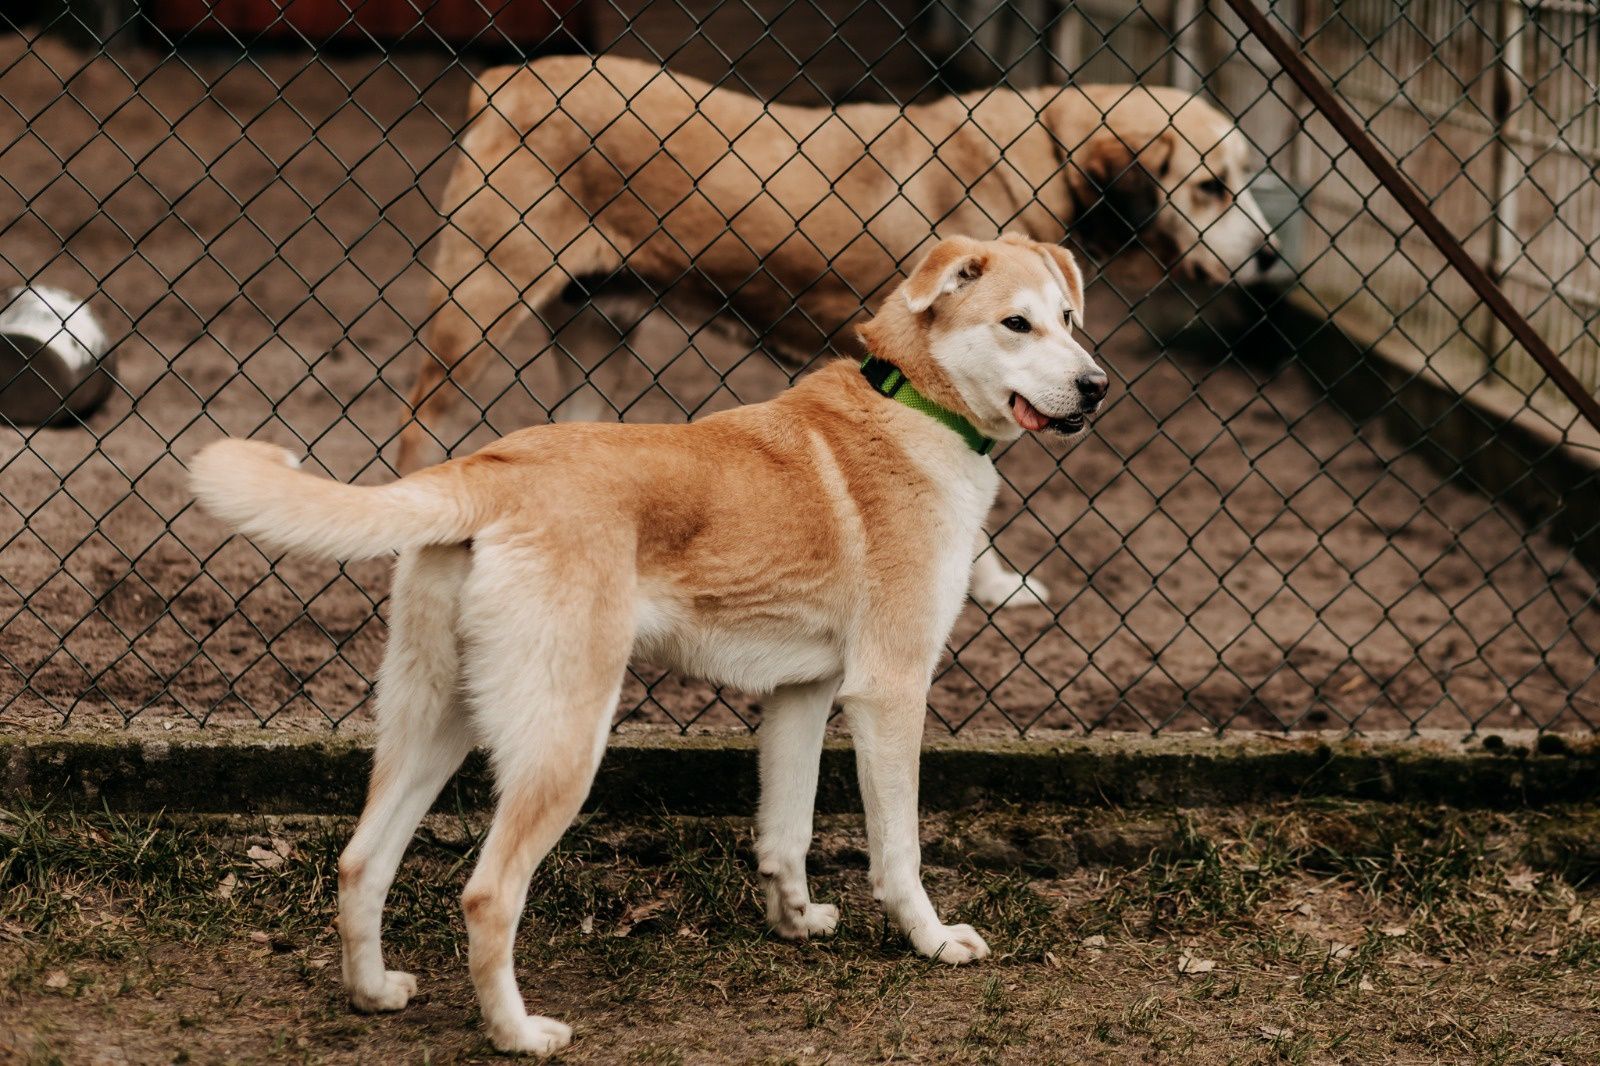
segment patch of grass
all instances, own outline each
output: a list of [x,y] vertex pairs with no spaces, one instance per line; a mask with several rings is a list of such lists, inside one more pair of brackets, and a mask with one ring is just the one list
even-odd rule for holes
[[1253,913],[1272,893],[1284,874],[1294,867],[1298,855],[1286,847],[1275,828],[1260,820],[1248,826],[1239,836],[1217,838],[1184,819],[1173,846],[1159,851],[1143,869],[1143,879],[1124,878],[1099,903],[1098,909],[1106,923],[1124,924],[1135,920],[1149,932],[1181,932],[1193,929],[1231,926]]
[[983,986],[978,999],[976,1015],[961,1039],[962,1046],[973,1053],[976,1060],[981,1062],[994,1061],[1004,1049],[1025,1043],[1034,1020],[1025,1013],[1013,1010],[1015,986],[1004,984],[1000,976],[988,978]]
[[1359,945],[1319,945],[1320,959],[1304,973],[1299,985],[1301,993],[1311,999],[1325,998],[1341,991],[1357,991],[1368,990],[1372,987],[1371,978],[1380,969],[1385,947],[1384,941],[1381,935],[1365,937]]
[[1482,874],[1489,862],[1483,833],[1472,831],[1459,817],[1447,814],[1419,819],[1387,819],[1368,816],[1368,822],[1347,846],[1313,845],[1305,858],[1306,867],[1351,879],[1376,900],[1393,895],[1403,905],[1424,913],[1460,897],[1470,883]]
[[[1532,872],[1504,841],[1516,826],[1452,813],[1319,807],[1182,815],[1154,834],[1145,820],[1128,829],[1141,865],[1078,870],[1066,876],[929,864],[928,883],[942,915],[975,924],[997,950],[991,963],[958,969],[916,958],[866,892],[858,819],[826,822],[814,862],[813,895],[844,907],[834,940],[790,945],[765,934],[747,822],[659,817],[626,823],[586,818],[541,867],[532,887],[517,959],[531,1007],[577,1024],[580,1040],[563,1060],[604,1062],[1041,1061],[1122,1057],[1160,1061],[1314,1062],[1424,1058],[1507,1062],[1600,1059],[1600,899],[1551,870]],[[432,817],[420,834],[392,890],[385,937],[390,957],[422,978],[423,996],[401,1016],[371,1019],[347,1012],[337,985],[336,858],[350,827],[347,820],[124,817],[45,810],[0,815],[0,1015],[18,1019],[14,1038],[0,1025],[0,1059],[80,1062],[88,1042],[145,1037],[165,1058],[457,1061],[486,1055],[467,975],[459,898],[484,826],[478,817]],[[1025,844],[1042,833],[1059,842],[1086,824],[1115,845],[1116,816],[1087,812],[1001,812],[966,816],[974,834]],[[1178,972],[1180,954],[1212,963],[1204,972]]]
[[1000,955],[1034,962],[1042,957],[1049,939],[1043,935],[1053,930],[1061,916],[1058,905],[1040,895],[1030,878],[1019,872],[988,873],[969,886],[967,900],[958,908],[954,920],[971,924],[982,930],[994,950]]

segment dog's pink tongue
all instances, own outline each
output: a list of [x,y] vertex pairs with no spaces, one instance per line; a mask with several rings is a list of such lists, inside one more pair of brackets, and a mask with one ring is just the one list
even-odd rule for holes
[[1013,412],[1015,420],[1027,431],[1040,431],[1047,427],[1050,419],[1032,406],[1030,402],[1020,395],[1014,395],[1013,400]]

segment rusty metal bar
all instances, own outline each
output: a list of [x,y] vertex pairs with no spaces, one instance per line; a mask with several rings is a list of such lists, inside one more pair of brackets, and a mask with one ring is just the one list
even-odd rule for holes
[[1399,170],[1356,119],[1306,63],[1299,50],[1251,0],[1225,0],[1253,35],[1262,43],[1312,103],[1459,274],[1597,432],[1600,432],[1600,404],[1565,366],[1485,270],[1448,231],[1413,184]]

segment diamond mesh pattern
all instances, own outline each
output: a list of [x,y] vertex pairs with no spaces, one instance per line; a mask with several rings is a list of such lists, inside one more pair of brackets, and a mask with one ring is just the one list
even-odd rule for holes
[[[596,54],[636,56],[772,102],[917,104],[978,87],[1131,81],[1204,91],[1236,119],[1267,168],[1254,186],[1294,267],[1277,285],[1206,287],[1166,278],[1157,247],[1137,238],[1099,274],[1086,331],[1113,379],[1112,401],[1089,435],[1071,445],[1028,437],[996,456],[1005,487],[991,522],[998,554],[1050,590],[1046,602],[964,610],[929,700],[945,730],[1583,728],[1600,726],[1600,533],[1581,500],[1594,492],[1600,445],[1360,165],[1221,6],[1198,0],[1151,6],[969,0],[861,5],[848,0],[599,0],[573,7],[496,0],[448,23],[406,4],[237,5],[236,23],[187,17],[188,4],[77,3],[22,26],[0,22],[0,285],[54,286],[86,298],[112,337],[116,388],[102,409],[52,429],[0,423],[0,727],[246,722],[290,726],[361,721],[381,651],[388,567],[275,561],[195,512],[184,494],[183,460],[219,434],[260,436],[292,446],[333,477],[387,479],[406,398],[420,364],[445,190],[471,87],[494,64],[580,43]],[[1600,183],[1600,35],[1585,5],[1304,0],[1272,10],[1305,41],[1305,53],[1588,388],[1600,387]],[[770,396],[826,351],[844,323],[799,310],[789,317],[813,342],[781,360],[723,328],[769,277],[754,265],[719,316],[692,313],[666,298],[642,317],[599,303],[605,344],[580,348],[560,321],[554,340],[500,335],[442,437],[458,452],[549,416],[577,394],[556,363],[576,359],[609,418],[676,421]],[[693,728],[759,723],[761,701],[638,667],[626,685],[619,718]],[[774,301],[801,302],[815,278],[787,279]],[[735,130],[725,165],[754,168]],[[803,140],[786,166],[811,167]]]

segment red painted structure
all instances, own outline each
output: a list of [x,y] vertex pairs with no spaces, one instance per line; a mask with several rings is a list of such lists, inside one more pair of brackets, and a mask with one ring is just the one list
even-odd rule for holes
[[303,40],[316,43],[332,40],[499,45],[537,45],[545,40],[577,6],[577,0],[146,0],[145,15],[172,37],[231,35],[246,39]]

